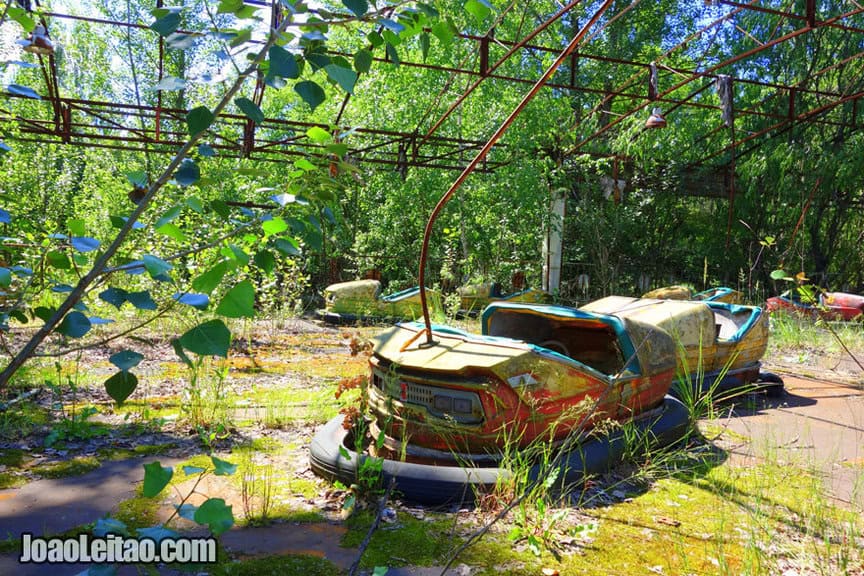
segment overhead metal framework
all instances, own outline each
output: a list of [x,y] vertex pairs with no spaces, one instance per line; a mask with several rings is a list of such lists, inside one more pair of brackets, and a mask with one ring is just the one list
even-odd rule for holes
[[[679,117],[699,126],[699,133],[691,142],[701,153],[689,166],[734,170],[735,160],[801,124],[830,126],[852,131],[862,128],[858,110],[864,82],[847,82],[843,88],[821,80],[840,67],[855,68],[859,81],[864,74],[864,8],[855,0],[831,3],[754,0],[747,2],[707,0],[698,26],[676,38],[656,38],[666,51],[645,61],[602,54],[592,41],[619,27],[632,27],[643,0],[634,0],[628,4],[618,1],[570,58],[569,64],[545,85],[557,95],[575,95],[592,104],[575,112],[571,130],[579,136],[560,153],[564,157],[586,154],[619,158],[609,136],[634,125],[634,118],[658,106],[671,127]],[[443,89],[430,102],[419,124],[398,128],[352,124],[347,94],[331,124],[272,118],[256,124],[244,116],[225,114],[209,129],[208,143],[223,156],[279,161],[321,150],[321,145],[307,139],[306,132],[313,124],[343,134],[351,162],[388,165],[403,171],[410,167],[462,170],[470,157],[482,149],[487,135],[454,136],[453,115],[481,84],[496,83],[531,86],[540,76],[542,63],[560,53],[580,9],[591,3],[571,0],[549,14],[538,14],[531,2],[509,4],[486,34],[458,34],[461,61],[450,63],[423,61],[404,53],[400,66],[439,75]],[[127,150],[172,153],[186,140],[185,111],[165,105],[160,91],[151,103],[94,101],[60,93],[54,54],[39,54],[35,57],[42,72],[43,86],[34,86],[42,99],[23,115],[13,103],[23,95],[7,91],[0,94],[0,122],[14,124],[18,140]],[[757,72],[763,59],[779,48],[822,29],[847,35],[862,50],[801,78],[779,82]],[[86,22],[92,25],[147,29],[145,24],[45,10],[38,16],[49,35],[55,21]],[[719,59],[711,50],[718,34],[732,30],[751,47]],[[495,170],[510,162],[506,143],[493,149],[478,170]],[[273,26],[282,16],[277,1],[245,0],[247,4],[269,8]],[[166,57],[164,39],[153,33],[153,42],[158,45],[158,75],[163,78]],[[259,77],[252,97],[257,104],[263,102],[267,88]],[[744,19],[760,15],[768,25],[747,30]],[[596,81],[598,69],[610,77],[625,78],[613,85]],[[512,23],[513,37],[502,37],[503,22]],[[372,58],[381,64],[390,60],[380,49]],[[352,56],[347,52],[331,46],[330,56]]]

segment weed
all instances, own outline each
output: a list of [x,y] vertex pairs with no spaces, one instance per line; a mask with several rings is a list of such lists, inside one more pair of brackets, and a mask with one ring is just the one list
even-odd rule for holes
[[257,464],[252,451],[245,451],[241,457],[241,497],[245,518],[249,524],[267,524],[271,517],[275,487],[275,476],[273,464]]
[[189,424],[198,434],[203,444],[211,448],[217,440],[226,437],[231,426],[230,416],[232,407],[229,401],[225,383],[229,368],[228,364],[213,366],[206,357],[200,355],[189,369],[189,384],[184,388],[181,406],[182,412]]

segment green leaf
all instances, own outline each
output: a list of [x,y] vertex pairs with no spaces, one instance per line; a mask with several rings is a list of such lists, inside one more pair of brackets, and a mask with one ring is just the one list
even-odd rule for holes
[[286,222],[281,218],[277,217],[270,220],[264,221],[262,224],[262,228],[264,231],[266,237],[278,234],[287,230],[288,226]]
[[375,566],[373,569],[371,576],[385,576],[389,570],[389,567],[385,566]]
[[170,467],[163,467],[158,460],[149,464],[144,465],[145,472],[142,490],[142,495],[148,498],[152,498],[156,496],[166,487],[173,477],[173,469]]
[[34,316],[40,319],[44,322],[48,322],[49,319],[53,316],[57,309],[53,307],[49,307],[39,306],[41,307],[36,307],[33,311]]
[[319,85],[312,81],[305,81],[297,83],[293,88],[309,106],[313,110],[325,100],[325,94],[323,89]]
[[128,292],[122,289],[113,287],[105,290],[99,294],[99,298],[108,303],[113,305],[118,309],[120,309],[123,303],[127,301]]
[[387,55],[389,60],[393,65],[398,66],[400,65],[401,61],[399,57],[397,49],[391,43],[387,43],[385,47],[385,51]]
[[177,12],[171,12],[166,15],[158,19],[150,25],[150,29],[155,31],[162,36],[166,37],[177,30],[180,24],[180,14]]
[[311,162],[305,158],[301,158],[294,161],[293,163],[295,167],[303,171],[308,172],[317,170],[317,167]]
[[118,405],[122,405],[125,400],[133,393],[137,386],[138,380],[134,374],[125,370],[121,370],[105,381],[104,385],[107,393]]
[[217,11],[218,14],[230,13],[232,14],[239,10],[243,8],[243,0],[220,0]]
[[432,26],[432,34],[436,36],[440,43],[445,46],[450,44],[456,36],[457,30],[454,24],[448,20],[440,20]]
[[373,60],[372,53],[368,50],[362,49],[355,53],[353,60],[355,69],[359,73],[365,73],[370,70]]
[[397,34],[389,30],[382,30],[382,35],[385,41],[386,42],[394,46],[394,47],[400,45],[402,40]]
[[300,72],[295,56],[280,46],[272,46],[269,50],[269,67],[268,75],[291,79],[299,78]]
[[184,333],[179,340],[181,346],[188,351],[201,355],[227,357],[231,339],[231,334],[229,330],[221,320],[216,319],[201,324]]
[[358,17],[362,17],[368,12],[369,6],[367,0],[342,0],[343,5],[347,8]]
[[331,134],[327,131],[317,126],[313,126],[307,130],[306,134],[309,139],[315,143],[322,143],[327,142],[331,140]]
[[348,145],[341,143],[332,143],[326,145],[327,151],[335,154],[340,157],[344,156],[348,152],[349,148]]
[[193,137],[209,128],[215,118],[211,111],[206,106],[200,106],[191,110],[187,113],[186,118],[188,133]]
[[778,269],[776,270],[775,270],[770,273],[770,277],[775,280],[780,280],[786,277],[787,277],[787,273],[783,270],[782,269]]
[[72,218],[66,221],[66,225],[69,230],[73,236],[78,236],[80,237],[86,235],[86,222],[82,219],[76,218]]
[[171,238],[179,242],[185,242],[187,239],[186,235],[183,232],[178,226],[172,223],[168,223],[155,229],[156,232],[162,234]]
[[187,206],[195,212],[201,214],[205,211],[203,205],[199,199],[194,197],[189,197],[184,200],[185,205]]
[[254,288],[250,281],[244,280],[235,285],[232,289],[227,292],[216,309],[216,314],[232,318],[238,318],[243,317],[254,318],[255,314],[254,306],[255,300],[255,293]]
[[249,255],[239,247],[233,244],[229,244],[227,248],[222,248],[225,250],[224,255],[236,261],[240,265],[244,266],[248,264],[250,260]]
[[10,6],[8,9],[8,14],[10,18],[18,23],[28,33],[34,30],[36,23],[28,14],[26,10],[16,6]]
[[164,213],[162,215],[156,222],[154,226],[158,228],[172,221],[181,214],[182,208],[179,206],[173,206]]
[[234,101],[238,108],[242,111],[244,115],[251,119],[254,123],[259,124],[263,123],[265,121],[265,117],[259,106],[251,100],[247,98],[242,97],[240,98],[236,98]]
[[66,315],[57,329],[59,333],[72,338],[79,338],[85,335],[91,328],[91,322],[82,312],[74,311]]
[[174,175],[175,181],[181,186],[185,187],[194,184],[200,180],[200,170],[196,163],[191,159],[187,158],[182,161],[180,166]]
[[280,238],[275,241],[274,245],[277,250],[288,256],[297,256],[301,254],[299,247],[299,243],[294,239],[289,237]]
[[143,354],[130,350],[124,350],[114,354],[109,357],[109,362],[114,365],[120,370],[127,371],[137,366],[144,358]]
[[143,171],[132,171],[126,173],[126,177],[130,184],[137,188],[146,188],[149,184],[149,179],[147,173]]
[[223,218],[229,218],[231,214],[230,208],[224,201],[216,199],[210,202],[209,206],[214,212]]
[[465,10],[472,15],[479,24],[482,24],[487,17],[491,14],[493,9],[487,0],[468,0],[465,4]]
[[173,266],[169,263],[155,256],[148,254],[141,257],[145,268],[151,277],[155,278],[164,274],[173,269]]
[[419,37],[419,41],[421,49],[422,58],[425,63],[427,59],[430,48],[430,41],[429,34],[424,32]]
[[218,476],[229,476],[234,474],[237,469],[237,465],[231,463],[214,456],[211,456],[211,461],[214,467],[214,474]]
[[193,289],[199,292],[210,294],[221,282],[227,272],[228,266],[224,261],[220,261],[204,273],[193,280],[192,285]]
[[232,508],[226,505],[225,501],[220,498],[210,498],[203,503],[194,514],[194,520],[200,524],[207,525],[214,536],[218,536],[222,533],[231,528],[234,523]]
[[158,307],[156,303],[148,291],[140,291],[138,292],[131,292],[126,294],[125,299],[131,303],[136,309],[143,310],[156,310]]
[[71,268],[71,263],[68,257],[64,252],[57,250],[47,252],[46,257],[48,264],[55,268],[63,270]]
[[333,64],[329,64],[324,68],[330,79],[337,83],[346,93],[352,93],[358,77],[356,72],[347,68],[344,68]]
[[0,267],[0,287],[10,287],[12,280],[12,274],[9,269],[4,267]]
[[252,32],[252,28],[244,28],[236,31],[234,37],[229,43],[229,47],[236,47],[247,42],[251,40]]
[[383,45],[384,41],[381,35],[374,31],[373,31],[366,35],[367,39],[373,47],[379,47]]
[[254,262],[257,267],[267,274],[271,274],[275,268],[276,262],[275,258],[271,252],[263,248],[254,255]]

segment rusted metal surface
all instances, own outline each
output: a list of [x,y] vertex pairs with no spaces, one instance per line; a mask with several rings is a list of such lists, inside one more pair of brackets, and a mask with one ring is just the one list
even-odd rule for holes
[[[720,72],[736,63],[756,57],[768,49],[821,28],[829,28],[849,34],[862,34],[864,29],[857,24],[862,9],[853,3],[846,12],[822,13],[814,0],[785,8],[756,0],[743,2],[723,1],[718,4],[729,10],[690,34],[651,62],[618,58],[614,55],[592,53],[591,47],[571,54],[569,72],[544,84],[548,89],[564,89],[598,97],[599,103],[581,116],[580,123],[599,113],[611,99],[627,103],[614,111],[620,115],[591,134],[585,134],[569,154],[614,155],[595,143],[603,134],[653,102],[668,106],[663,115],[680,108],[711,112],[719,107],[696,96],[698,89],[685,98],[677,94],[679,88],[696,79],[714,80]],[[456,37],[469,54],[480,55],[480,66],[468,60],[452,66],[436,61],[421,62],[404,53],[401,65],[454,76],[472,76],[476,79],[453,100],[437,102],[444,109],[427,128],[421,125],[402,131],[399,141],[390,143],[348,140],[355,161],[394,166],[404,171],[409,166],[461,171],[465,164],[459,157],[459,149],[478,150],[466,142],[445,150],[434,136],[444,128],[455,110],[484,82],[535,83],[529,72],[501,73],[499,67],[508,59],[525,61],[560,52],[561,29],[551,25],[562,21],[563,14],[573,14],[580,3],[572,0],[547,15],[535,14],[541,24],[532,32],[523,36],[521,22],[513,39],[487,33],[462,33]],[[767,141],[803,123],[823,124],[857,130],[857,102],[864,93],[846,95],[813,82],[823,71],[815,71],[806,78],[787,83],[767,82],[747,76],[733,78],[733,83],[763,88],[787,99],[786,110],[771,110],[765,101],[753,106],[735,102],[735,117],[748,123],[735,129],[746,134],[717,149],[717,141],[706,138],[718,130],[706,121],[705,136],[698,137],[707,151],[695,164],[731,162],[731,158],[743,156]],[[100,140],[98,130],[86,131],[87,121],[93,127],[102,126],[97,116],[74,120],[75,111],[66,108],[55,88],[58,84],[56,65],[44,59],[45,88],[34,87],[45,96],[52,108],[48,117],[4,115],[24,128],[27,141],[55,142],[116,148],[116,133]],[[726,25],[755,40],[758,46],[703,68],[684,69],[666,64],[672,55],[682,52],[693,41]],[[267,131],[271,135],[268,141],[259,140],[254,126],[238,134],[228,154],[277,161],[283,153],[273,149],[285,144],[292,150],[283,155],[302,153],[301,146],[294,146],[293,134],[280,139],[278,132],[293,129],[283,124],[272,124]],[[177,145],[173,138],[164,146],[149,146],[162,138],[161,94],[156,94],[154,110],[146,117],[152,128],[143,132],[134,129],[119,102],[112,115],[115,129],[135,147],[170,154]],[[635,72],[621,84],[607,91],[580,84],[576,70],[581,61],[601,63]],[[147,24],[87,16],[76,16],[56,10],[41,14],[46,25],[59,18],[102,26],[120,26],[146,30]],[[736,20],[742,15],[760,13],[776,18],[777,24],[769,37],[747,29]],[[622,17],[640,3],[635,2],[618,7],[608,18],[608,26],[627,26],[628,19]],[[506,157],[484,160],[482,170],[492,170],[508,163]],[[337,124],[350,128],[350,118],[345,119],[347,97],[339,111]],[[861,58],[864,52],[843,59],[828,68],[843,66]],[[674,79],[671,90],[645,82],[652,74],[661,85]],[[843,106],[852,108],[852,113],[832,117],[831,112]],[[795,29],[775,38],[782,24],[793,25]],[[272,2],[257,0],[250,5],[272,8]],[[163,41],[154,33],[154,40],[162,48]],[[776,120],[766,126],[759,118]],[[218,122],[213,133],[219,133],[222,127]]]

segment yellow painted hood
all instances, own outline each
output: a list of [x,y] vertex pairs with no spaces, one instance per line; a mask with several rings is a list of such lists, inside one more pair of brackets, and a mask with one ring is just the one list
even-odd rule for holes
[[426,337],[421,324],[399,324],[372,338],[376,355],[400,367],[443,372],[465,372],[473,370],[488,370],[518,358],[532,356],[530,345],[520,342],[497,338],[493,341],[485,337],[456,332],[442,331],[440,327],[436,327],[434,334],[436,345],[425,347]]

